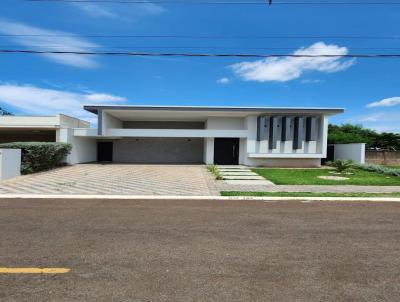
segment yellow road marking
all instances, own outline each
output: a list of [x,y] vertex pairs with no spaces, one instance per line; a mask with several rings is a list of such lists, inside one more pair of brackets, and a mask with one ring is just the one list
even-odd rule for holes
[[68,268],[12,268],[0,267],[0,274],[62,274],[67,273],[71,270]]

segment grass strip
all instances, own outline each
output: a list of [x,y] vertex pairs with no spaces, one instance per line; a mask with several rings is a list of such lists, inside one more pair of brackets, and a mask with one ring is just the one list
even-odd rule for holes
[[342,175],[348,179],[341,180],[320,179],[319,176],[331,176],[332,169],[287,169],[265,168],[256,168],[251,170],[278,185],[354,185],[377,186],[400,186],[400,177],[384,175],[376,172],[371,172],[358,169],[354,169],[354,174],[350,175]]
[[400,197],[400,192],[386,193],[366,193],[360,192],[362,193],[352,192],[347,193],[325,192],[254,192],[232,191],[221,191],[220,194],[222,196],[238,196],[267,197]]

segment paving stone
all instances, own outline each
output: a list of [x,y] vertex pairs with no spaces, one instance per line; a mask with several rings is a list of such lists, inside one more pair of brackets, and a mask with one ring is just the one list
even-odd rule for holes
[[204,165],[147,165],[125,164],[81,164],[60,168],[53,170],[19,177],[12,179],[0,182],[0,194],[96,194],[105,195],[109,194],[146,195],[196,195],[201,196],[218,195],[215,183],[211,175],[206,170]]

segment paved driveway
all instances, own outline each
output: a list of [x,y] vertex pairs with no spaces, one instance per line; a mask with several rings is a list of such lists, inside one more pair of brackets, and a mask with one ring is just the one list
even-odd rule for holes
[[286,202],[268,203],[252,201],[201,201],[57,200],[0,200],[0,265],[11,268],[24,267],[65,267],[72,271],[62,275],[0,275],[0,302],[76,302],[149,302],[191,302],[294,301],[298,302],[375,301],[400,301],[400,203],[350,202]]
[[0,194],[91,194],[144,195],[196,195],[200,196],[209,195],[218,195],[218,192],[214,190],[214,183],[211,177],[206,170],[205,166],[199,165],[145,165],[123,164],[82,164],[78,165],[65,167],[49,171],[20,177],[6,181],[0,182]]

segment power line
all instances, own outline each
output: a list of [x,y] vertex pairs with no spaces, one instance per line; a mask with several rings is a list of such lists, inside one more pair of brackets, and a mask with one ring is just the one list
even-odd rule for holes
[[299,58],[400,58],[400,54],[383,54],[379,53],[375,54],[321,54],[317,55],[311,54],[257,54],[231,53],[161,53],[139,52],[105,52],[83,51],[61,51],[39,50],[22,50],[0,49],[0,53],[19,54],[61,54],[84,55],[98,55],[121,56],[135,56],[168,57],[234,57],[245,58],[243,57],[252,58],[280,58],[284,57]]
[[[91,46],[85,46],[85,48],[90,49],[126,49],[130,52],[137,52],[136,48],[137,49],[194,49],[211,50],[209,49],[218,50],[233,50],[231,49],[251,50],[298,50],[299,47],[252,47],[230,46],[169,46],[125,46],[107,45],[103,46],[97,45]],[[348,47],[349,49],[354,50],[377,51],[389,51],[400,50],[400,47]],[[65,49],[65,45],[57,44],[55,45],[46,45],[45,47],[50,49],[57,48]],[[19,48],[21,45],[1,45],[0,43],[0,48]],[[37,44],[39,45],[29,45],[32,47],[42,48],[45,46]],[[315,50],[325,50],[325,48],[312,48]]]
[[199,1],[189,0],[182,1],[176,0],[151,0],[147,1],[143,0],[23,0],[29,2],[35,2],[72,3],[107,3],[130,4],[193,4],[216,5],[400,5],[400,2],[387,2],[389,1],[381,2],[376,1],[372,2],[362,1],[363,2],[349,1],[332,1],[328,2],[316,1],[315,2],[309,1],[299,1],[295,2],[291,1],[272,1],[272,4],[268,1],[230,1],[226,0],[216,1],[207,1],[197,0]]
[[77,38],[81,37],[94,38],[122,38],[155,39],[211,39],[226,40],[233,39],[231,40],[250,39],[345,39],[368,40],[400,40],[400,35],[386,36],[342,35],[267,35],[241,36],[217,35],[191,35],[163,34],[128,34],[124,35],[106,34],[0,34],[0,37],[68,37]]

